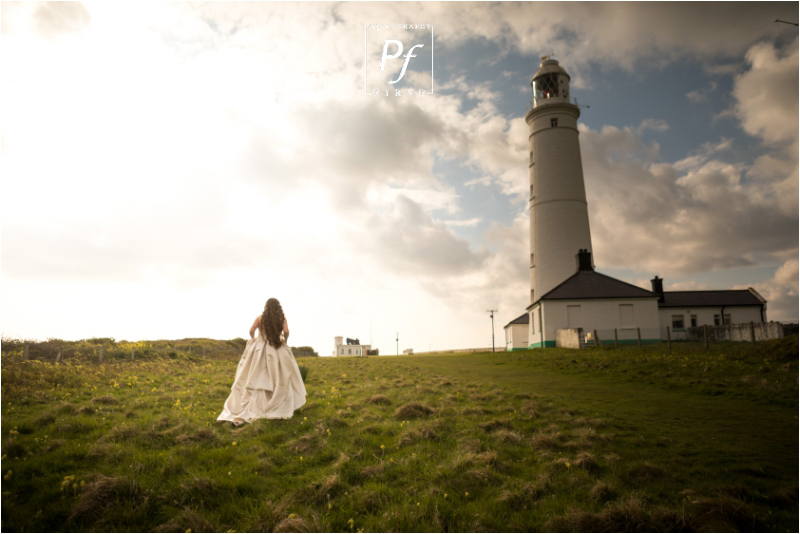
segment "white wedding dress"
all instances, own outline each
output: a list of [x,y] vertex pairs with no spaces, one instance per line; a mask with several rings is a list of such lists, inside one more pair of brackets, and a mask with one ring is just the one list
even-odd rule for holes
[[306,400],[306,392],[299,368],[289,347],[285,344],[277,349],[270,345],[261,335],[248,341],[238,365],[231,392],[217,421],[230,421],[237,425],[260,418],[291,418],[295,410],[304,405]]

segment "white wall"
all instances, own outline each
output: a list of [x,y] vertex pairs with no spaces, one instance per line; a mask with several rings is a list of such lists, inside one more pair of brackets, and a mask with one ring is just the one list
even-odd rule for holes
[[523,349],[528,348],[528,333],[527,329],[528,325],[522,324],[513,324],[505,327],[506,343],[506,350],[509,351],[515,349]]
[[346,344],[342,345],[337,345],[335,348],[335,356],[364,356],[368,353],[366,352],[371,349],[371,345],[349,345]]
[[[660,339],[659,333],[660,329],[659,314],[656,297],[645,299],[598,299],[554,301],[543,301],[544,318],[543,316],[545,337],[547,341],[556,341],[556,330],[570,328],[581,327],[585,333],[596,330],[601,340],[605,342],[614,339],[614,329],[617,329],[618,340],[638,340],[637,326],[640,330],[642,340]],[[580,305],[581,325],[568,325],[568,313],[567,307],[571,305]],[[633,313],[635,324],[621,324],[620,317],[620,305],[626,305],[633,306]]]
[[[576,268],[575,256],[580,249],[592,250],[591,239],[577,127],[578,108],[570,104],[556,105],[549,104],[533,110],[526,116],[531,134],[529,139],[531,152],[530,181],[532,192],[530,200],[530,252],[534,254],[530,275],[531,289],[535,291],[531,302],[541,297],[574,273]],[[550,127],[551,119],[558,119],[558,127]]]

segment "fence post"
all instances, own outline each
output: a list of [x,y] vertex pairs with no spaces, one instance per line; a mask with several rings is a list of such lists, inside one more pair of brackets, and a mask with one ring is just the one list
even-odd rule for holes
[[750,327],[751,341],[754,346],[756,343],[754,328],[754,324],[751,320],[750,325]]
[[131,361],[134,362],[135,360],[135,350],[132,346],[131,353]]
[[642,343],[641,336],[640,327],[637,327],[637,333],[638,345],[640,349],[642,347]]
[[24,343],[24,359],[27,360],[29,359],[29,345],[28,343]]
[[709,346],[708,329],[708,325],[704,324],[704,333],[705,347],[707,353],[709,350]]
[[594,335],[596,344],[598,347],[602,347],[602,343],[599,337],[598,336],[596,328],[594,331]]
[[57,358],[56,359],[56,363],[61,363],[62,359],[62,347],[59,347],[58,350]]
[[671,335],[670,328],[671,327],[667,326],[667,334],[668,340],[667,338],[668,344],[668,350],[671,351]]
[[614,330],[614,343],[615,349],[618,349],[618,335],[616,327]]

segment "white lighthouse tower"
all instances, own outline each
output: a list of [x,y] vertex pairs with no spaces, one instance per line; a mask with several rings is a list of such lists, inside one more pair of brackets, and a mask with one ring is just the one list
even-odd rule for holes
[[580,114],[578,106],[570,102],[569,85],[570,77],[556,60],[544,57],[531,82],[533,95],[532,108],[525,117],[530,129],[529,143],[530,147],[530,300],[532,304],[576,272],[576,254],[581,250],[592,251],[589,222],[578,135],[577,120]]

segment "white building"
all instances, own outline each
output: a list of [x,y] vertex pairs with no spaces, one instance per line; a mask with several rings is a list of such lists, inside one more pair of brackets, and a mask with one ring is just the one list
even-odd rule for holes
[[507,351],[528,349],[529,345],[528,327],[529,321],[529,314],[526,312],[504,326],[506,347]]
[[653,293],[659,296],[659,313],[662,339],[667,340],[667,327],[669,327],[671,339],[676,340],[686,339],[686,328],[706,325],[713,326],[767,322],[767,301],[755,289],[737,290],[667,291],[663,291],[663,280],[657,276],[651,281]]
[[368,352],[371,348],[371,345],[364,345],[359,343],[358,339],[352,340],[348,338],[347,343],[343,343],[343,336],[335,336],[335,345],[333,353],[333,357],[342,356],[358,356],[363,357],[367,356]]
[[528,307],[529,317],[529,348],[535,348],[563,346],[559,341],[560,331],[567,329],[578,329],[578,335],[584,340],[588,334],[592,339],[598,338],[603,343],[645,343],[660,342],[659,326],[658,295],[652,292],[602,274],[595,271],[589,251],[581,250],[577,256],[577,266],[572,275]]

